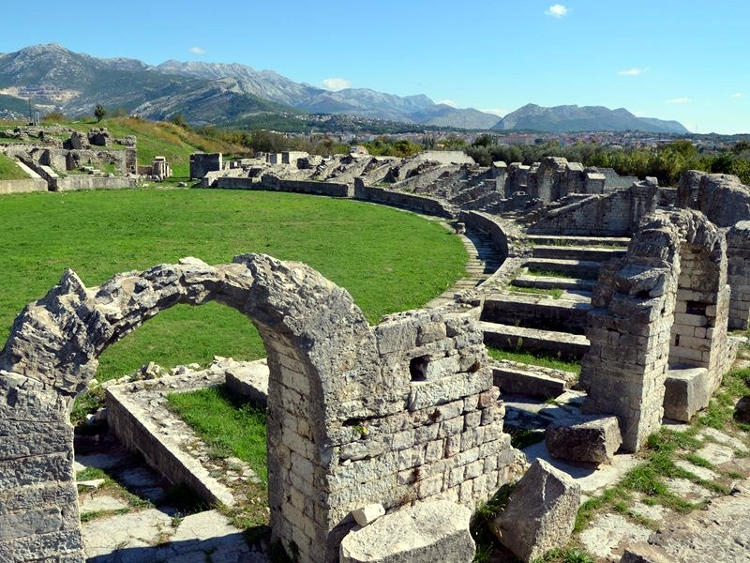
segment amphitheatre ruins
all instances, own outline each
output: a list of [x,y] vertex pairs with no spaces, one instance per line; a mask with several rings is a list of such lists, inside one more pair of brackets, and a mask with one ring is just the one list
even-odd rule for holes
[[[268,359],[245,363],[218,359],[212,366],[180,369],[158,378],[127,376],[108,384],[106,416],[110,433],[169,481],[187,485],[209,504],[232,504],[244,481],[230,483],[165,434],[160,402],[166,390],[224,384],[267,408],[268,502],[271,540],[297,561],[472,561],[476,551],[469,525],[473,515],[499,491],[517,482],[505,509],[491,523],[497,537],[516,557],[528,562],[568,543],[579,505],[627,476],[662,427],[684,429],[706,409],[745,346],[750,309],[750,188],[731,176],[689,171],[676,186],[660,186],[655,178],[638,179],[549,156],[532,165],[498,162],[483,168],[462,153],[431,151],[406,159],[355,154],[325,158],[304,153],[261,154],[252,159],[224,160],[221,154],[193,154],[189,174],[200,189],[269,190],[351,199],[400,208],[438,219],[462,239],[470,254],[467,277],[420,309],[392,314],[372,326],[347,292],[304,264],[238,251],[233,263],[210,265],[195,257],[117,275],[93,288],[68,269],[46,295],[18,313],[0,358],[0,561],[83,561],[88,555],[84,546],[70,411],[74,398],[91,384],[103,351],[155,315],[175,305],[220,302],[247,316],[260,332]],[[600,560],[651,561],[748,560],[749,434],[731,435],[710,428],[698,431],[707,465],[685,469],[672,483],[706,495],[704,508],[724,507],[713,519],[722,530],[703,543],[690,539],[702,522],[687,523],[637,497],[640,514],[628,508],[596,520],[609,525],[610,536],[580,534],[580,542]],[[161,180],[170,174],[165,160],[156,160],[147,170],[136,165],[136,139],[112,139],[104,129],[87,134],[53,131],[70,139],[49,141],[50,133],[38,128],[2,150],[32,172],[30,182],[0,183],[0,193],[134,187],[144,175]],[[580,363],[580,377],[568,371],[489,356],[486,346]],[[94,561],[181,560],[173,547],[134,548],[130,558],[95,557]],[[223,551],[223,561],[264,561],[267,554],[245,547]],[[511,434],[538,434],[536,445],[511,444]],[[735,475],[734,484],[710,483],[723,475]],[[60,176],[85,165],[86,174]]]

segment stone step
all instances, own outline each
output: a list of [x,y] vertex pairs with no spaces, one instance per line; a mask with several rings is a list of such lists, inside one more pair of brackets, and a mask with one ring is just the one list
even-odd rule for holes
[[494,385],[498,387],[502,394],[508,394],[521,395],[545,399],[554,398],[564,393],[568,386],[568,382],[541,373],[530,371],[507,365],[499,365],[492,368]]
[[593,246],[598,247],[602,246],[623,247],[627,247],[630,241],[630,237],[611,237],[579,236],[562,236],[540,235],[529,234],[526,237],[528,241],[538,245],[561,245],[584,246]]
[[530,258],[523,265],[531,270],[551,272],[574,276],[580,279],[596,280],[601,263],[597,261],[543,258]]
[[585,354],[589,347],[589,342],[584,336],[562,332],[501,324],[488,322],[480,322],[484,335],[484,344],[507,350],[546,354],[566,359],[579,360]]
[[485,300],[480,320],[500,324],[577,334],[583,334],[586,330],[588,313],[591,309],[591,303],[545,297],[529,296],[517,294],[496,294],[488,296]]
[[602,262],[615,258],[623,257],[626,253],[626,250],[621,248],[592,248],[584,246],[537,245],[532,248],[532,256],[535,258],[545,258],[575,260],[582,260]]
[[554,289],[575,290],[591,292],[596,284],[594,280],[571,278],[541,277],[540,276],[522,275],[512,280],[511,284],[517,287],[543,289]]

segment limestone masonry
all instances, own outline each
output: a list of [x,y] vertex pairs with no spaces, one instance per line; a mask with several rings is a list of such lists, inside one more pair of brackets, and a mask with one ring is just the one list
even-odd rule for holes
[[[349,198],[410,209],[448,221],[471,251],[470,278],[423,309],[391,315],[371,327],[349,294],[307,266],[257,254],[238,255],[232,264],[211,266],[194,257],[116,276],[97,287],[86,288],[74,272],[66,271],[57,285],[18,315],[0,357],[0,560],[82,561],[85,557],[73,463],[73,430],[68,417],[73,400],[92,381],[103,350],[163,310],[178,304],[223,303],[245,314],[261,333],[268,360],[254,375],[263,383],[233,381],[229,387],[267,403],[268,488],[271,538],[301,561],[433,561],[449,552],[456,561],[471,561],[474,545],[468,530],[469,515],[502,487],[516,482],[529,467],[524,454],[512,447],[508,428],[546,431],[545,449],[557,459],[592,465],[612,463],[616,452],[638,452],[666,418],[687,423],[704,407],[734,361],[738,341],[728,331],[747,329],[750,315],[750,189],[733,176],[687,172],[677,187],[660,187],[654,178],[637,180],[551,156],[531,165],[497,162],[482,168],[460,153],[428,153],[409,159],[352,154],[325,158],[295,151],[226,162],[221,154],[192,154],[189,173],[205,188],[276,190]],[[537,460],[492,526],[506,546],[526,562],[568,541],[580,498],[579,486],[557,470]],[[112,139],[107,131],[26,131],[5,133],[37,139],[33,144],[13,144],[4,149],[39,177],[25,188],[79,189],[92,186],[54,172],[105,162],[136,182],[135,139]],[[569,372],[489,359],[484,344],[582,361],[580,382]],[[168,163],[157,156],[147,174],[162,179],[170,174]],[[123,391],[110,389],[112,419],[131,417],[117,406]],[[127,446],[138,451],[137,437],[122,437]],[[89,173],[99,182],[121,180]],[[545,291],[559,291],[559,299],[544,298]]]

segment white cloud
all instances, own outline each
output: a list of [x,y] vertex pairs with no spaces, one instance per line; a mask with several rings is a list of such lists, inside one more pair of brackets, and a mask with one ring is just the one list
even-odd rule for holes
[[686,97],[678,97],[676,98],[668,99],[666,103],[671,104],[686,104],[691,102],[692,101],[690,98]]
[[738,99],[742,97],[743,95],[742,93],[738,92],[731,95],[730,98],[734,99]]
[[637,76],[646,72],[648,68],[633,67],[628,69],[621,70],[617,73],[623,76]]
[[201,55],[206,53],[205,49],[198,46],[192,46],[188,51],[193,54],[197,55]]
[[323,87],[328,90],[337,91],[349,88],[351,87],[351,82],[344,78],[327,78],[322,81]]
[[486,108],[484,109],[479,109],[479,111],[495,115],[502,117],[508,113],[510,111],[504,108]]
[[568,10],[564,5],[560,4],[554,4],[548,8],[545,12],[546,15],[556,18],[561,18],[567,14]]
[[437,102],[437,104],[442,104],[450,106],[455,108],[459,105],[453,100],[449,99],[445,99]]

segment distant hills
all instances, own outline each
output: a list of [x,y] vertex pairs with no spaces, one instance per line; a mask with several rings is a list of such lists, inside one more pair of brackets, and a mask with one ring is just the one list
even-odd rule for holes
[[614,110],[598,107],[563,106],[546,108],[529,104],[503,118],[471,108],[464,109],[436,103],[425,95],[397,96],[368,89],[354,88],[332,91],[293,81],[272,71],[259,71],[242,64],[167,61],[157,66],[126,58],[103,59],[73,52],[55,43],[28,47],[13,53],[0,55],[0,115],[24,115],[21,104],[30,97],[35,105],[44,111],[59,110],[71,116],[90,114],[97,103],[152,119],[168,119],[180,114],[192,124],[239,125],[253,123],[286,123],[299,121],[302,128],[309,127],[310,114],[324,114],[455,129],[561,131],[602,130],[632,130],[679,133],[688,132],[680,123],[648,118],[639,118],[622,109]]
[[589,106],[565,105],[553,107],[543,107],[533,104],[527,104],[502,118],[492,129],[497,131],[524,130],[552,132],[559,133],[581,131],[615,131],[636,130],[657,133],[689,133],[687,129],[677,121],[667,121],[654,118],[639,118],[623,108],[613,110],[600,106]]

